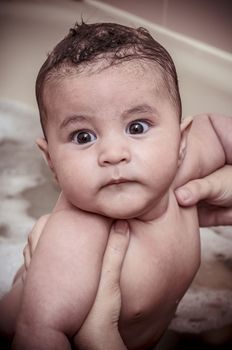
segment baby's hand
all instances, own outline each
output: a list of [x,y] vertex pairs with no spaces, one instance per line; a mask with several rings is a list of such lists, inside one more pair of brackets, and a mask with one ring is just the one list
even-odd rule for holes
[[23,253],[24,257],[24,265],[26,272],[30,264],[32,256],[34,252],[42,232],[45,226],[50,215],[50,213],[39,218],[32,229],[32,230],[28,236],[28,240],[27,244],[24,249]]

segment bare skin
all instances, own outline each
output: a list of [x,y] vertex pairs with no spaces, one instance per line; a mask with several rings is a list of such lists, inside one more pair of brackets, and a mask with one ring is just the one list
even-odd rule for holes
[[[179,285],[181,290],[173,291],[172,289],[172,298],[169,304],[167,302],[168,289],[164,290],[160,289],[162,295],[166,295],[162,302],[161,294],[157,294],[157,300],[159,300],[159,305],[162,310],[163,321],[159,316],[159,320],[153,319],[149,319],[149,322],[139,322],[138,325],[132,327],[131,333],[123,333],[123,330],[130,329],[130,323],[127,323],[126,318],[123,320],[123,312],[129,313],[129,319],[133,318],[133,317],[129,310],[127,312],[122,306],[121,317],[119,324],[119,328],[124,342],[129,349],[138,346],[138,337],[136,340],[136,344],[129,343],[129,339],[133,339],[134,332],[142,335],[149,330],[149,325],[153,325],[149,332],[150,332],[151,342],[150,344],[146,343],[146,346],[155,343],[162,334],[163,331],[167,326],[170,321],[180,299],[186,290],[194,275],[199,265],[199,259],[195,260],[196,258],[194,251],[199,253],[199,248],[194,249],[193,243],[196,237],[195,234],[190,240],[190,236],[186,234],[187,230],[184,230],[185,233],[181,240],[176,231],[173,236],[174,241],[171,240],[171,232],[166,231],[171,245],[169,249],[166,245],[170,257],[171,246],[176,246],[178,240],[178,247],[180,247],[179,242],[181,241],[183,245],[179,251],[188,252],[188,258],[183,256],[183,261],[181,261],[179,253],[178,254],[178,259],[175,259],[175,256],[171,256],[172,264],[168,265],[175,268],[175,270],[171,269],[166,270],[165,275],[169,276],[168,281],[170,282],[173,276],[182,282]],[[130,229],[132,233],[130,246],[127,253],[127,259],[129,259],[131,253],[133,264],[132,270],[135,268],[136,256],[136,250],[131,250],[133,246],[133,240],[135,236],[140,237],[138,233],[140,230],[144,233],[142,228],[136,222],[136,227],[141,229],[137,231],[133,231],[133,221],[129,220]],[[187,258],[192,270],[186,271],[186,275],[184,279],[180,275],[178,278],[178,271],[175,266],[175,261],[181,268],[180,272],[183,273],[182,267],[184,262]],[[159,254],[162,250],[162,238],[167,243],[162,226],[155,226],[159,228],[157,232],[162,232],[162,236],[156,236],[158,237],[153,249],[158,247]],[[141,269],[141,264],[140,260],[142,256],[142,260],[146,263],[147,250],[145,250],[145,256],[141,254],[141,246],[143,248],[144,234],[139,241],[138,247],[139,249],[139,264],[136,268],[136,270]],[[136,307],[140,304],[138,302],[141,291],[142,291],[143,295],[149,290],[155,291],[153,288],[148,289],[148,285],[144,285],[144,279],[142,279],[139,288],[139,293],[136,300],[134,297]],[[121,282],[122,294],[125,298],[125,292],[130,292],[130,288],[128,288],[128,283],[129,277],[133,274],[129,273],[125,278],[126,288],[124,292],[123,285],[123,272],[122,270]],[[153,268],[156,278],[161,278],[158,280],[154,278],[155,284],[161,285],[163,273],[159,275],[159,271]],[[192,209],[186,212],[188,225],[192,228],[194,223],[190,224],[189,219],[194,218]],[[151,309],[151,305],[142,305],[133,311],[134,315],[141,310]],[[180,221],[183,229],[185,211],[183,209]],[[194,253],[193,257],[196,264],[191,263],[189,253],[190,251]],[[127,299],[131,300],[131,295],[135,296],[135,290],[132,289],[130,295],[129,293]],[[136,283],[132,278],[132,282],[131,286],[138,285],[138,281],[136,277]],[[130,270],[130,265],[126,266],[126,259],[124,262],[124,269]],[[165,221],[165,228],[169,226],[168,221]],[[149,242],[149,247],[153,247],[151,239]],[[149,231],[147,228],[146,233],[149,240]],[[147,295],[144,300],[152,299]],[[140,338],[141,344],[144,342],[144,339]],[[154,331],[154,325],[159,326]],[[189,248],[184,244],[190,243]],[[162,260],[165,258],[160,255],[160,259]],[[147,263],[149,267],[150,262],[150,258]],[[139,275],[144,276],[144,271]],[[167,255],[166,249],[164,252],[165,256]],[[170,206],[173,208],[174,201]],[[159,265],[156,261],[155,266]],[[149,287],[151,287],[150,280],[149,282]],[[145,345],[139,345],[141,348]],[[187,238],[187,242],[183,238]],[[152,235],[154,231],[152,228]],[[175,244],[175,239],[177,240]],[[174,285],[174,280],[172,284]]]
[[[47,223],[38,244],[27,274],[21,310],[16,329],[15,348],[34,349],[51,349],[51,344],[57,349],[70,349],[69,340],[77,333],[94,302],[100,279],[103,257],[114,218],[127,218],[130,229],[130,242],[124,262],[120,281],[122,296],[122,306],[119,323],[119,329],[124,343],[130,349],[142,349],[155,344],[171,320],[178,304],[192,280],[199,266],[200,256],[197,213],[195,208],[180,208],[174,196],[174,189],[192,179],[206,175],[224,165],[226,158],[225,152],[208,116],[195,119],[190,132],[187,123],[179,124],[175,109],[164,90],[151,86],[150,75],[136,65],[125,71],[124,67],[106,70],[101,73],[62,80],[62,88],[58,85],[46,91],[49,120],[47,132],[49,142],[39,141],[48,163],[63,190],[61,199]],[[79,147],[77,130],[88,130],[89,144]],[[133,136],[134,126],[143,130],[140,136]],[[206,141],[212,153],[211,158],[202,146]],[[138,107],[139,96],[145,97]],[[207,134],[202,132],[205,127]]]
[[231,225],[232,223],[232,166],[227,165],[210,175],[202,179],[191,180],[189,183],[175,191],[179,204],[183,206],[189,206],[196,205],[199,201],[198,210],[198,214],[200,226],[204,227],[222,225]]
[[112,227],[109,238],[103,261],[100,281],[97,294],[93,305],[83,325],[77,334],[74,340],[75,345],[80,349],[90,350],[94,349],[99,350],[107,349],[118,350],[125,350],[127,349],[119,333],[118,326],[121,308],[121,300],[120,279],[123,263],[129,243],[129,227],[126,221],[117,221]]
[[[100,281],[96,298],[86,320],[75,338],[75,343],[78,344],[79,349],[92,350],[93,348],[97,350],[104,350],[107,348],[118,350],[125,350],[126,348],[121,338],[118,328],[118,324],[121,307],[121,303],[120,278],[122,266],[129,242],[128,227],[125,221],[125,225],[120,225],[120,229],[116,230],[115,224],[112,228],[104,256]],[[182,205],[192,205],[201,200],[206,206],[209,202],[213,203],[215,214],[209,216],[210,212],[203,211],[199,208],[200,227],[204,225],[208,222],[214,226],[232,224],[231,210],[232,204],[232,195],[231,191],[232,185],[232,166],[227,166],[202,179],[191,181],[176,191],[177,197]],[[28,238],[28,244],[25,248],[24,252],[26,269],[28,267],[44,226],[49,216],[49,215],[40,218]],[[188,196],[181,197],[181,190],[185,190],[188,189]]]
[[[83,326],[77,335],[77,342],[80,349],[93,350],[91,349],[102,350],[108,348],[118,350],[125,350],[125,345],[121,343],[117,325],[121,307],[121,299],[118,295],[120,292],[119,282],[123,259],[126,252],[127,237],[124,235],[124,243],[121,239],[117,241],[118,237],[114,236],[113,246],[117,244],[117,255],[115,260],[115,250],[112,251],[106,250],[98,293],[93,306]],[[220,225],[232,225],[232,179],[232,166],[225,166],[225,167],[208,176],[205,178],[192,181],[176,191],[179,200],[181,205],[191,205],[196,204],[200,201],[207,206],[210,202],[213,206],[215,210],[207,211],[198,209],[200,227],[208,223],[213,226]],[[188,188],[188,196],[182,197],[180,192],[183,188],[183,192]],[[115,342],[112,340],[116,338],[120,340]],[[109,338],[109,334],[115,334],[115,335]],[[126,229],[124,228],[124,234],[126,233]],[[105,328],[110,331],[105,332]],[[110,269],[111,273],[107,273]],[[100,288],[103,284],[104,288]]]

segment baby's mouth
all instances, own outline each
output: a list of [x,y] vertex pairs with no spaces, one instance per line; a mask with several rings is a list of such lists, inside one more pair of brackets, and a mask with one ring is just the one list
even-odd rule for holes
[[104,187],[106,187],[114,185],[118,185],[126,183],[128,183],[132,182],[132,181],[125,178],[119,178],[115,179],[112,179],[103,186]]
[[122,178],[118,178],[120,179],[113,179],[106,184],[108,185],[119,184],[129,182],[129,180]]

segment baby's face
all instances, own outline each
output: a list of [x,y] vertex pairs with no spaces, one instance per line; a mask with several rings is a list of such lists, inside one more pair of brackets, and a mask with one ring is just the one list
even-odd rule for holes
[[151,220],[160,214],[167,204],[167,193],[177,171],[181,138],[179,120],[176,110],[168,98],[167,90],[163,86],[160,75],[148,66],[146,70],[135,61],[102,70],[100,73],[82,74],[62,79],[59,83],[50,82],[45,89],[44,99],[48,121],[46,128],[48,143],[44,149],[50,166],[54,172],[62,190],[70,202],[81,209],[114,218],[131,218],[136,217],[146,220]]

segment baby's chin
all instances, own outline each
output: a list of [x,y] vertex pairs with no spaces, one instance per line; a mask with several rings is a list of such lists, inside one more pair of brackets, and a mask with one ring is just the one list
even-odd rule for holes
[[106,208],[102,208],[95,213],[97,213],[106,217],[113,219],[123,219],[127,220],[132,219],[143,217],[149,211],[145,209],[147,208],[135,206],[129,205],[131,206],[124,206],[122,205],[118,207],[113,207],[113,206]]
[[95,212],[96,213],[112,219],[127,219],[125,220],[134,219],[138,219],[142,221],[151,221],[160,217],[166,212],[168,207],[169,201],[169,196],[165,195],[162,199],[150,201],[143,201],[145,202],[137,201],[131,201],[129,204],[126,200],[125,203],[115,204],[111,203],[111,206],[104,206],[100,208],[98,207]]
[[121,205],[116,205],[111,202],[111,205],[91,205],[91,207],[86,207],[81,209],[91,213],[98,214],[106,217],[112,219],[130,219],[135,218],[142,213],[142,208],[132,208],[131,206],[120,204]]
[[119,219],[126,219],[124,220],[132,219],[137,217],[137,212],[125,210],[126,211],[113,209],[112,208],[109,210],[99,210],[94,213],[99,214],[108,218],[116,220]]

